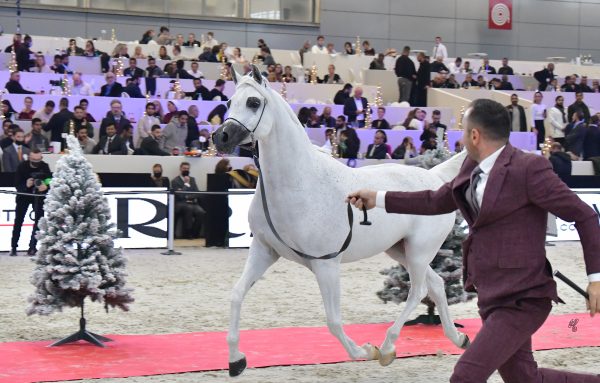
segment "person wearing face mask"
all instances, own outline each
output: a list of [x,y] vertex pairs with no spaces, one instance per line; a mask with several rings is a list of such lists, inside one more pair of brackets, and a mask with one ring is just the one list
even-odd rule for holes
[[12,138],[13,142],[12,144],[3,149],[2,157],[3,171],[9,173],[13,173],[17,171],[18,165],[27,159],[31,149],[24,144],[24,132],[17,124],[10,127],[13,132]]
[[[182,232],[183,238],[189,239],[193,239],[198,237],[206,212],[200,205],[196,194],[175,194],[175,217],[182,220]],[[190,165],[187,161],[180,164],[180,175],[176,177],[171,181],[172,191],[199,192],[195,178],[190,176]]]
[[15,217],[12,235],[10,256],[17,256],[17,250],[22,226],[27,211],[31,204],[35,214],[33,232],[29,244],[29,248],[27,255],[31,256],[35,255],[37,242],[36,237],[39,219],[44,215],[43,209],[44,201],[44,197],[48,190],[51,174],[49,166],[42,159],[42,152],[38,149],[34,147],[29,154],[28,160],[22,162],[17,166],[15,183],[17,192],[24,193],[42,195],[42,197],[36,197],[28,195],[17,195],[16,200]]
[[160,187],[169,189],[170,187],[170,183],[168,178],[163,176],[163,172],[162,165],[160,164],[154,164],[152,168],[151,180],[153,185],[157,186],[155,187]]

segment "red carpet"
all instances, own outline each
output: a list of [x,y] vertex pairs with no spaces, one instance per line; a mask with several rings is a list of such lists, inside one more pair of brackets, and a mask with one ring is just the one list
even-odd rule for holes
[[[228,367],[225,332],[156,335],[109,335],[114,341],[107,344],[107,348],[103,349],[86,344],[75,344],[48,348],[49,341],[0,343],[0,383],[13,383],[138,376],[224,369]],[[241,335],[241,350],[246,353],[249,367],[317,364],[343,362],[349,360],[343,348],[325,327],[312,328],[282,328],[243,331]],[[587,314],[571,314],[559,316],[551,316],[534,338],[534,349],[539,350],[593,346],[600,346],[600,318],[591,319]],[[404,328],[397,343],[398,357],[429,355],[439,353],[458,354],[462,351],[455,347],[443,334],[441,327],[427,327],[421,325]],[[380,345],[390,324],[345,325],[346,332],[359,344],[369,342]],[[479,318],[456,321],[466,326],[464,330],[473,340],[480,326]],[[578,319],[576,333],[568,326],[572,319]]]

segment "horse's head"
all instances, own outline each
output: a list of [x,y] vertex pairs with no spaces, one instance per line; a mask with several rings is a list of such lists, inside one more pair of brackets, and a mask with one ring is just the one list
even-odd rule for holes
[[270,88],[257,67],[252,65],[252,71],[247,75],[241,76],[232,70],[233,81],[236,85],[236,91],[228,103],[229,115],[222,125],[213,134],[213,141],[219,151],[227,153],[231,153],[237,145],[251,144],[252,138],[259,139],[268,135],[273,124],[274,118],[272,105],[269,105],[269,96]]

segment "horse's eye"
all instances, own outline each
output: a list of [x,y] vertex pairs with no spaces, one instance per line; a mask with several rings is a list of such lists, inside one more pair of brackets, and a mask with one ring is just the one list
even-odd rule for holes
[[259,108],[261,102],[259,98],[255,97],[249,97],[247,100],[247,107],[255,110]]
[[230,108],[231,104],[231,100],[228,100],[226,104],[228,110]]

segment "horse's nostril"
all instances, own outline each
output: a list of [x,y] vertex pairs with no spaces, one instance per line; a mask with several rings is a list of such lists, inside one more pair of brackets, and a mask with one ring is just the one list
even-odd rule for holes
[[228,141],[228,134],[224,132],[222,134],[221,141],[224,143]]

